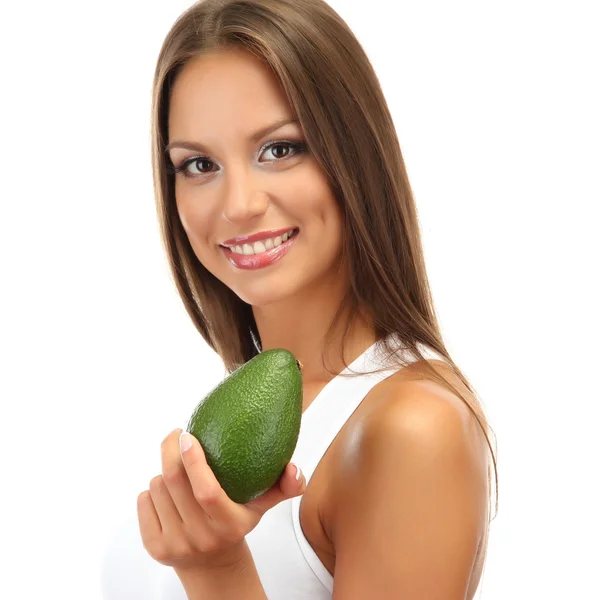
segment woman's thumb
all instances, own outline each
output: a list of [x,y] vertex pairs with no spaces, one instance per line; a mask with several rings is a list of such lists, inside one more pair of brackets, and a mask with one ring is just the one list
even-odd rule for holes
[[306,488],[306,483],[305,478],[300,469],[292,463],[289,463],[276,484],[270,489],[262,495],[246,504],[248,507],[258,511],[262,514],[276,505],[283,501],[299,495],[303,494]]
[[304,493],[306,486],[305,478],[299,466],[289,463],[283,476],[280,481],[280,486],[282,491],[286,497],[294,497]]

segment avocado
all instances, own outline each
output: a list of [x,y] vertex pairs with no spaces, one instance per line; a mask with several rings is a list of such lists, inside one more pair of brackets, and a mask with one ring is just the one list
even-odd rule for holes
[[235,370],[201,400],[189,420],[186,430],[200,442],[209,465],[223,489],[233,501],[244,504],[266,492],[276,483],[293,455],[299,436],[302,412],[303,392],[301,371],[302,366],[288,350],[277,348],[262,352]]

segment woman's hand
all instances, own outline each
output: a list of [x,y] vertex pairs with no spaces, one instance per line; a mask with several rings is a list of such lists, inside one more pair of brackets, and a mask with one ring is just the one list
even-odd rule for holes
[[[281,477],[273,487],[257,498],[245,504],[238,504],[228,497],[208,465],[201,445],[195,437],[183,433],[181,452],[179,442],[181,429],[176,429],[164,439],[161,445],[162,473],[151,480],[149,488],[138,496],[137,505],[138,519],[143,545],[152,558],[164,565],[184,570],[206,567],[232,566],[238,559],[245,542],[245,536],[258,524],[264,513],[282,501],[303,494],[306,486],[304,477],[300,472],[300,480],[295,480],[296,469],[290,462]],[[186,450],[186,442],[192,442]]]

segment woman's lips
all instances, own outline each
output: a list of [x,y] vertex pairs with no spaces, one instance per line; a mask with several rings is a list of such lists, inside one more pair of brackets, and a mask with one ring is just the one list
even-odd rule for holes
[[271,265],[279,261],[282,257],[286,255],[298,236],[300,230],[296,229],[289,239],[275,247],[259,254],[248,255],[238,254],[226,247],[222,246],[220,247],[233,265],[240,269],[247,270],[251,270],[263,268]]

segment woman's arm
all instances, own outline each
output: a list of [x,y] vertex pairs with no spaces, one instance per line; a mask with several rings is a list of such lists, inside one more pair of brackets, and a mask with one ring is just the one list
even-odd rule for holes
[[400,598],[415,600],[464,600],[487,516],[487,455],[485,443],[475,420],[468,409],[458,397],[428,382],[414,381],[397,384],[384,402],[350,435],[335,476],[330,528],[336,556],[333,600],[394,600]]

